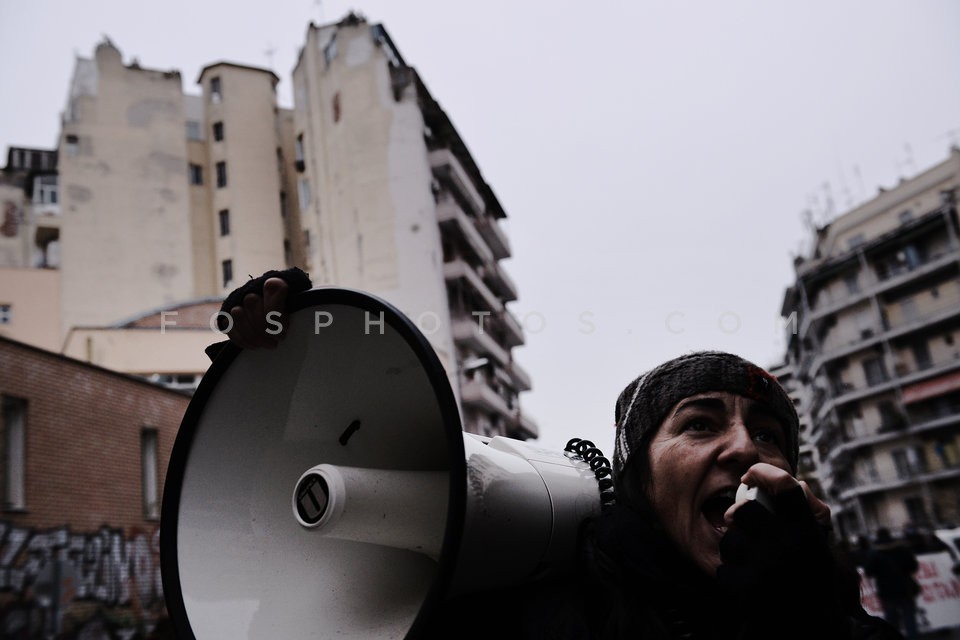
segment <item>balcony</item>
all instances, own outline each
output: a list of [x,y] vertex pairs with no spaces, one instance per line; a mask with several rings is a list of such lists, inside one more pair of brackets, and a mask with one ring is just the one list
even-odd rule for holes
[[516,435],[520,439],[527,439],[539,437],[539,429],[535,421],[525,414],[521,412],[518,422],[519,434]]
[[[488,310],[498,315],[504,311],[503,302],[494,294],[470,265],[461,259],[443,264],[443,270],[445,281],[461,279],[484,301]],[[475,317],[479,322],[480,316]]]
[[455,233],[462,239],[464,245],[480,263],[489,263],[495,260],[494,253],[471,220],[452,197],[443,193],[437,203],[436,212],[438,222],[444,231]]
[[497,220],[493,216],[485,215],[477,219],[476,223],[480,233],[486,241],[497,259],[502,259],[510,257],[511,253],[507,236],[500,226]]
[[942,296],[950,299],[950,303],[939,305],[929,312],[919,315],[879,333],[870,335],[862,340],[819,354],[812,360],[810,371],[815,373],[828,362],[851,355],[857,352],[874,346],[885,340],[889,341],[926,327],[932,324],[960,315],[960,294],[954,302],[952,296]]
[[479,318],[460,316],[453,318],[452,327],[452,334],[455,342],[461,343],[471,349],[476,353],[492,357],[502,366],[509,370],[510,361],[509,352],[497,343],[491,335],[480,329]]
[[823,420],[832,408],[844,405],[855,400],[859,400],[891,390],[897,387],[904,387],[960,369],[960,359],[952,358],[948,360],[939,362],[930,367],[920,370],[915,370],[902,373],[898,372],[872,385],[862,388],[849,387],[842,390],[840,395],[823,403],[817,411],[817,420]]
[[483,278],[502,299],[504,302],[515,301],[517,298],[517,288],[513,281],[498,263],[491,263],[481,268],[481,275]]
[[810,311],[802,321],[799,330],[800,336],[806,336],[812,322],[840,311],[870,298],[898,287],[917,278],[931,274],[939,270],[956,264],[957,257],[956,252],[947,252],[933,257],[909,270],[902,271],[883,280],[878,280],[863,288],[859,291]]
[[476,217],[482,217],[486,211],[486,204],[457,158],[449,149],[437,149],[429,153],[429,162],[435,176],[442,181],[450,186]]
[[955,315],[960,314],[960,287],[955,280],[952,288],[944,286],[936,288],[943,291],[936,298],[928,299],[921,315],[915,312],[904,313],[904,309],[899,305],[888,305],[884,310],[887,321],[888,334],[901,335],[909,331]]
[[485,411],[497,413],[508,418],[513,418],[513,413],[505,400],[480,377],[462,384],[460,390],[460,396],[463,403],[472,406],[479,408]]
[[532,387],[532,382],[528,373],[515,362],[511,362],[506,368],[506,370],[518,392],[523,391],[529,391]]
[[847,484],[840,494],[840,499],[845,500],[872,493],[884,492],[906,487],[928,484],[936,481],[960,478],[960,465],[933,470],[917,469],[905,469],[896,474],[879,474],[868,479],[858,478]]
[[504,309],[499,318],[504,331],[504,340],[508,346],[513,347],[519,346],[524,344],[524,337],[522,328],[519,322],[509,310]]

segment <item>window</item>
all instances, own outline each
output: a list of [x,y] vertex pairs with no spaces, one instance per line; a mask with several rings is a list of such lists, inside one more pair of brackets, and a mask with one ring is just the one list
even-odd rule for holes
[[67,156],[75,157],[75,156],[79,155],[79,139],[77,135],[71,135],[65,135],[65,152]]
[[291,244],[289,240],[285,239],[283,242],[284,260],[286,265],[290,265],[292,261],[292,257]]
[[3,507],[8,510],[17,510],[25,508],[25,437],[27,400],[10,396],[2,396],[2,424],[3,432],[0,441],[3,465],[2,481]]
[[214,123],[212,128],[213,132],[213,137],[215,141],[222,141],[224,138],[224,125],[222,121],[219,121]]
[[222,261],[222,279],[224,288],[231,286],[233,279],[233,271],[232,260],[229,259]]
[[902,211],[898,215],[899,224],[903,225],[909,223],[913,219],[913,215],[911,209],[907,209]]
[[8,325],[12,323],[12,305],[8,303],[0,303],[0,325]]
[[848,238],[847,243],[849,249],[853,249],[865,243],[865,235],[862,233],[858,233]]
[[41,175],[34,178],[33,187],[33,204],[57,204],[58,200],[58,179],[56,175]]
[[227,184],[227,173],[226,162],[221,161],[216,163],[216,172],[217,188],[224,188]]
[[218,103],[222,101],[222,94],[221,79],[218,77],[212,77],[210,83],[210,100],[214,103]]
[[285,191],[281,191],[279,195],[280,199],[280,211],[281,217],[285,218],[287,215],[287,195]]
[[201,165],[191,163],[189,166],[189,181],[191,185],[203,185],[203,169]]
[[922,497],[911,497],[905,499],[904,503],[908,513],[908,516],[911,522],[918,525],[924,525],[928,524],[930,520]]
[[918,340],[911,345],[912,352],[918,370],[924,370],[933,367],[933,362],[928,342],[924,340]]
[[900,302],[902,315],[904,321],[909,322],[917,319],[918,315],[918,311],[915,299],[912,296],[903,298]]
[[296,138],[295,143],[295,167],[298,172],[304,171],[305,167],[305,160],[303,140],[303,134],[299,134]]
[[873,386],[885,381],[889,378],[888,377],[882,358],[878,356],[874,356],[867,359],[863,360],[862,365],[868,385]]
[[896,449],[891,452],[896,470],[899,479],[907,479],[927,472],[928,467],[925,453],[923,448],[919,447],[911,447],[903,449]]
[[158,486],[158,467],[157,430],[153,428],[143,428],[141,432],[141,454],[142,486],[144,517],[148,519],[158,519],[160,515],[160,510]]
[[219,222],[220,236],[225,236],[229,235],[230,231],[230,219],[229,210],[225,209],[219,211]]
[[299,203],[301,210],[306,210],[311,200],[311,192],[309,182],[306,178],[300,178],[298,181]]
[[844,282],[846,286],[848,293],[853,294],[858,293],[860,289],[858,281],[858,274],[855,272],[851,272],[844,275]]
[[201,122],[193,120],[188,120],[186,123],[186,135],[188,140],[200,141],[203,140]]

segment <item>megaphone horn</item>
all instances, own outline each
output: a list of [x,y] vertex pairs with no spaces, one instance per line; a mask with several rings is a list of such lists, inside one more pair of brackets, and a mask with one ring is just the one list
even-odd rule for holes
[[549,450],[505,437],[486,438],[463,433],[456,402],[443,367],[425,337],[402,313],[376,297],[348,289],[324,288],[293,296],[288,336],[276,350],[244,351],[229,344],[211,365],[185,413],[168,466],[162,510],[161,569],[168,610],[179,638],[413,638],[425,627],[435,609],[453,595],[515,583],[562,570],[572,562],[580,522],[600,511],[603,464],[595,455],[593,467],[579,455]]

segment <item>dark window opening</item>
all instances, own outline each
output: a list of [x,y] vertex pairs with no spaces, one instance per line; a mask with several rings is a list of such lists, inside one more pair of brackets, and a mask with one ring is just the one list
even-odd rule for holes
[[217,187],[220,188],[226,187],[227,183],[227,173],[226,162],[222,161],[216,163],[216,173]]
[[232,260],[228,259],[223,261],[222,262],[222,273],[223,287],[225,288],[231,286],[233,279],[233,271]]
[[203,167],[200,165],[191,163],[189,166],[189,180],[191,185],[199,186],[203,184]]
[[230,217],[229,210],[225,209],[219,211],[219,224],[220,236],[226,236],[230,234]]

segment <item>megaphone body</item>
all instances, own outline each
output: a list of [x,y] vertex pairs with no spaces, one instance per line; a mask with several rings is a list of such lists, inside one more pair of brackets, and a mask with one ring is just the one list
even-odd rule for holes
[[332,288],[307,291],[293,299],[288,335],[277,350],[243,351],[231,346],[216,359],[188,407],[168,466],[161,525],[161,566],[168,611],[181,638],[415,638],[438,606],[455,595],[514,584],[570,570],[580,522],[600,512],[601,500],[595,468],[576,455],[501,437],[488,438],[462,433],[457,405],[442,366],[426,339],[408,319],[384,301],[359,292]]

